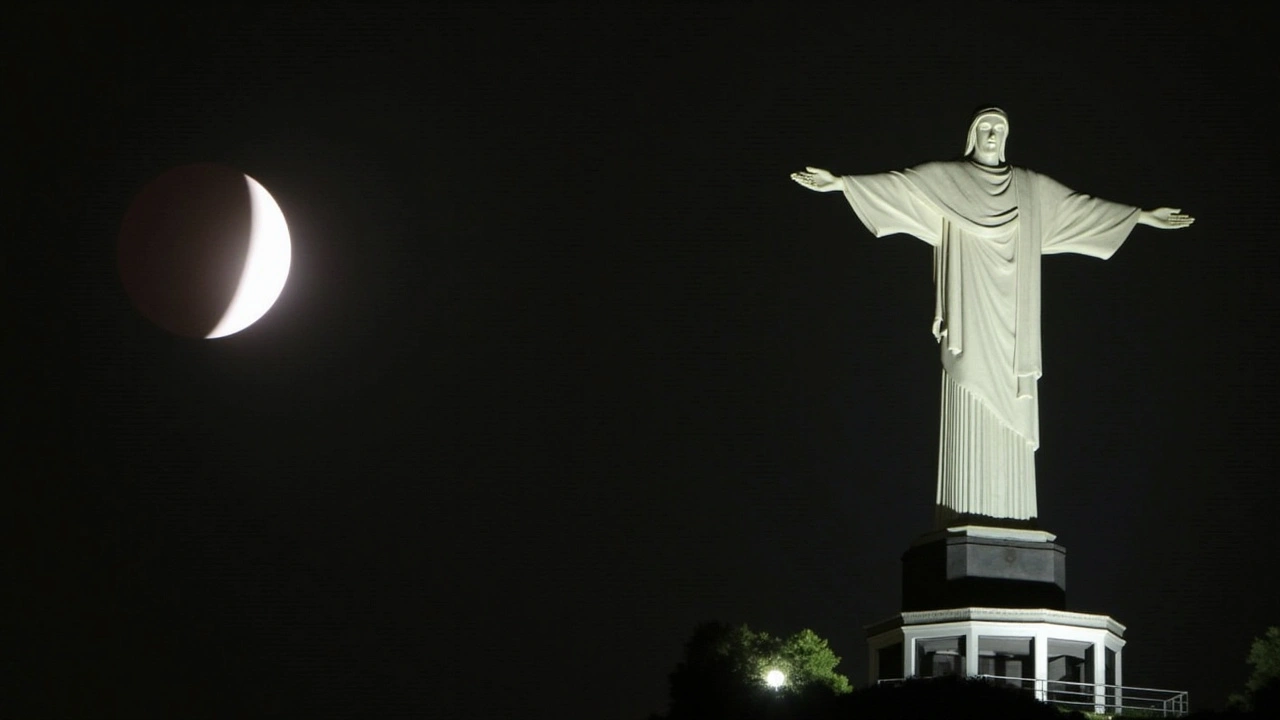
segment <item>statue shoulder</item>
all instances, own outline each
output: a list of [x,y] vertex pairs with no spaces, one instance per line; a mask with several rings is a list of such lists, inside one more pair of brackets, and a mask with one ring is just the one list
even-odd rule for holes
[[1057,192],[1071,192],[1070,189],[1049,175],[1037,172],[1028,168],[1013,166],[1013,171],[1027,182],[1035,185],[1038,189],[1045,190],[1051,190]]
[[962,175],[967,171],[966,167],[968,163],[964,160],[956,161],[946,160],[948,161],[932,161],[909,167],[904,171],[907,176],[927,183],[936,182],[948,178],[954,178]]
[[914,172],[924,174],[950,172],[961,169],[968,164],[968,160],[945,160],[941,161],[932,161],[913,166],[909,169]]

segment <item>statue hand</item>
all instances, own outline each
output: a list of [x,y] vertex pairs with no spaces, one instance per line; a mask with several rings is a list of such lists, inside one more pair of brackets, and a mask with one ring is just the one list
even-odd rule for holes
[[820,192],[842,191],[844,187],[844,180],[823,169],[812,167],[806,167],[806,171],[791,173],[791,179],[801,185],[809,189]]
[[1138,222],[1160,229],[1179,229],[1188,227],[1194,222],[1194,218],[1185,214],[1181,214],[1180,209],[1163,207],[1154,210],[1142,211]]

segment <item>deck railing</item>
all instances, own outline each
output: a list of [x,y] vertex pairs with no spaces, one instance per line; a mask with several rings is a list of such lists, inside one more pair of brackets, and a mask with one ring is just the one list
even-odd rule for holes
[[[990,675],[978,675],[972,677],[996,684],[1016,687],[1032,693],[1037,699],[1051,704],[1098,714],[1115,715],[1133,715],[1145,717],[1180,717],[1190,713],[1188,692],[1174,690],[1065,681]],[[902,683],[901,678],[878,681],[882,684]]]

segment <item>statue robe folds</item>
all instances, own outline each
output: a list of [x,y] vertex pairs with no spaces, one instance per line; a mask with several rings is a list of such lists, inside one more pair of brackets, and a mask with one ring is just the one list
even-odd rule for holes
[[1076,253],[1107,259],[1120,247],[1136,223],[1141,209],[1077,193],[1046,176],[1022,168],[990,167],[968,160],[929,163],[899,172],[845,177],[845,195],[860,220],[877,238],[903,232],[933,245],[936,306],[933,331],[940,344],[943,368],[936,520],[941,528],[962,519],[1029,521],[1037,516],[1034,453],[1039,445],[1037,381],[1041,375],[1040,262],[1041,254]]

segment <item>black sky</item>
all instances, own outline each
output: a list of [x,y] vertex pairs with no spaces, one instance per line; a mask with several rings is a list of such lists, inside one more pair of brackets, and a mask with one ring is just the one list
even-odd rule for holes
[[[97,717],[319,715],[639,718],[665,707],[666,678],[695,624],[713,618],[785,634],[808,626],[831,641],[855,684],[866,681],[864,626],[897,611],[900,554],[931,522],[939,391],[928,246],[906,236],[874,240],[839,196],[807,193],[786,177],[806,164],[869,173],[959,156],[971,110],[996,103],[1011,113],[1010,158],[1084,192],[1145,207],[1179,206],[1199,221],[1178,234],[1139,227],[1111,261],[1057,255],[1045,261],[1042,445],[1038,460],[1041,524],[1069,549],[1069,607],[1126,623],[1125,683],[1190,690],[1193,707],[1220,706],[1244,681],[1249,640],[1277,622],[1277,366],[1278,65],[1264,18],[1242,8],[1113,3],[837,6],[802,11],[779,4],[624,6],[277,4],[264,7],[209,5],[129,10],[66,5],[5,11],[9,232],[4,243],[8,524],[3,705],[29,716]],[[176,339],[151,326],[129,304],[115,274],[114,241],[127,203],[157,173],[197,160],[230,163],[262,182],[282,205],[293,235],[294,268],[278,304],[255,326],[218,342]]]

